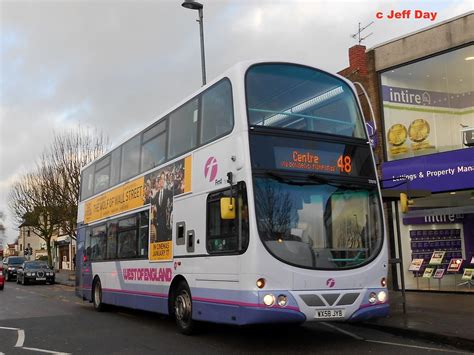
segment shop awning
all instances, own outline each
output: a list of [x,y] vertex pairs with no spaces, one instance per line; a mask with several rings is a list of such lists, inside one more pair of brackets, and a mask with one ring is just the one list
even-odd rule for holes
[[65,245],[69,244],[71,240],[70,236],[60,236],[55,240],[55,244],[60,245]]

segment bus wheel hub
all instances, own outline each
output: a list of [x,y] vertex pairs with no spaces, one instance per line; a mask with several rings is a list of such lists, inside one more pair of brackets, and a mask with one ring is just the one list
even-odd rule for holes
[[178,296],[176,300],[175,307],[175,312],[177,319],[182,320],[186,320],[190,318],[191,308],[191,301],[189,295],[186,293],[188,292],[184,292]]

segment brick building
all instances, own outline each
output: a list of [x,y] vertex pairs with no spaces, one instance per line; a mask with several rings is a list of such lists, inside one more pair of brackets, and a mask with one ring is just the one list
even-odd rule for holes
[[[364,86],[370,99],[378,129],[376,155],[383,191],[405,191],[412,200],[410,211],[403,215],[398,202],[386,202],[385,207],[390,254],[392,259],[401,258],[401,272],[393,268],[394,288],[399,287],[403,276],[408,289],[467,292],[474,291],[473,283],[469,277],[474,271],[474,13],[471,12],[376,46],[368,50],[363,46],[357,45],[349,49],[349,67],[339,72],[343,76]],[[372,119],[364,95],[359,94],[367,122]]]

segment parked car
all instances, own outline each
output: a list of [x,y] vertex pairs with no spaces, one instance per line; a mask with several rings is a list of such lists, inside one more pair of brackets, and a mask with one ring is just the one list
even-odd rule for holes
[[29,283],[46,283],[55,284],[55,272],[50,268],[46,262],[42,261],[25,261],[19,269],[18,267],[17,283],[20,284],[25,285]]
[[4,288],[5,276],[4,278],[3,272],[0,272],[0,290],[3,290]]
[[2,267],[3,271],[3,275],[5,276],[5,281],[10,281],[16,279],[17,275],[17,269],[26,261],[26,257],[16,256],[11,256],[4,259]]

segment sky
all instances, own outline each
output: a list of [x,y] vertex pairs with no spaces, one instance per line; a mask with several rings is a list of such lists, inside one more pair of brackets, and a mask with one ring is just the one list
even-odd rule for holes
[[[117,145],[146,126],[168,109],[201,87],[201,68],[197,12],[181,7],[181,0],[47,0],[14,1],[0,0],[0,210],[5,213],[6,239],[11,243],[18,235],[18,229],[8,209],[8,194],[12,184],[20,176],[33,168],[41,153],[49,144],[54,133],[79,127],[105,133],[113,145]],[[303,62],[335,73],[348,66],[348,48],[358,43],[350,36],[357,31],[359,22],[364,25],[374,22],[362,35],[372,34],[363,43],[368,48],[473,10],[472,1],[437,0],[403,1],[369,0],[340,1],[336,0],[200,0],[204,7],[204,27],[207,79],[211,80],[241,60],[266,59]],[[439,12],[435,21],[420,19],[399,20],[377,19],[376,12],[406,9]]]

